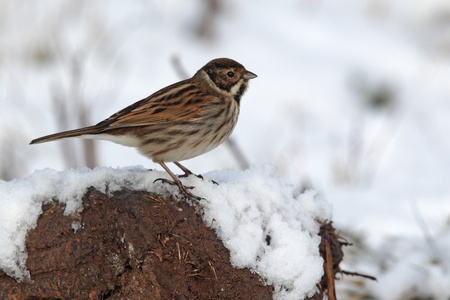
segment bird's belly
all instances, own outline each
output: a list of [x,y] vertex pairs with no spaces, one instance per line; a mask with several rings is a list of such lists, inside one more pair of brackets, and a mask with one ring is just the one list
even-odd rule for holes
[[234,129],[237,120],[232,119],[228,122],[220,123],[220,128],[214,124],[209,125],[201,124],[193,124],[189,126],[180,125],[162,129],[156,138],[150,138],[146,142],[142,142],[138,149],[142,154],[152,159],[156,162],[166,162],[181,161],[195,157],[212,150],[218,146],[226,140]]
[[80,136],[83,138],[90,139],[105,140],[109,141],[126,146],[133,147],[138,147],[140,144],[140,140],[133,134],[132,133],[120,135],[116,135],[104,133],[100,134],[93,134]]

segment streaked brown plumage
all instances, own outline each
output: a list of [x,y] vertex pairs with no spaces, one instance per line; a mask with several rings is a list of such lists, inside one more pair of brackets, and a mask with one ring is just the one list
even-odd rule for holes
[[165,162],[173,162],[185,172],[185,176],[192,174],[189,170],[182,166],[178,161],[189,159],[214,149],[228,138],[235,126],[238,118],[241,98],[248,86],[248,80],[257,77],[253,73],[246,70],[239,62],[226,58],[219,58],[211,61],[201,68],[193,77],[168,86],[145,98],[123,109],[96,125],[54,134],[35,139],[29,144],[34,144],[75,137],[82,138],[107,140],[127,146],[135,147],[143,154],[162,166],[175,181],[167,183],[177,184],[181,191],[188,196],[199,198],[190,193],[174,174],[166,167]]

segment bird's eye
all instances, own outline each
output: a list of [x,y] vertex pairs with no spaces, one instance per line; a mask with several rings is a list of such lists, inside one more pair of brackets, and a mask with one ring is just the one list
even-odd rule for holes
[[234,77],[235,73],[234,75],[234,72],[230,71],[227,73],[227,76],[231,78]]

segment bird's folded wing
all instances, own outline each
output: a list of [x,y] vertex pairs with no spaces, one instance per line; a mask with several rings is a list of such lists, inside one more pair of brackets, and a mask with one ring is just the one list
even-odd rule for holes
[[159,103],[146,101],[147,99],[142,100],[122,110],[96,125],[108,129],[130,127],[144,126],[184,121],[197,120],[214,115],[216,112],[221,111],[224,104],[219,98],[212,96],[206,96],[204,94],[196,96],[170,101],[166,101]]

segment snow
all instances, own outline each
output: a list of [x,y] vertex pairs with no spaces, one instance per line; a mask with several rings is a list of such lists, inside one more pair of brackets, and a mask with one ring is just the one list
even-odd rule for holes
[[[315,197],[315,192],[309,191],[297,196],[298,192],[295,187],[284,180],[271,177],[276,171],[273,167],[266,165],[259,169],[253,167],[245,171],[219,171],[208,173],[211,178],[217,178],[220,183],[219,187],[205,191],[200,188],[200,192],[207,200],[200,201],[206,211],[204,218],[206,224],[211,224],[219,237],[230,251],[232,265],[239,268],[249,268],[259,274],[275,287],[275,298],[284,299],[299,299],[308,296],[312,296],[323,274],[323,260],[317,255],[320,242],[319,231],[321,222],[331,219],[331,205]],[[270,245],[265,241],[270,238]]]
[[81,211],[81,199],[87,188],[91,185],[104,192],[106,188],[105,182],[109,182],[108,187],[110,191],[117,191],[123,186],[130,185],[128,181],[133,181],[135,187],[142,187],[146,185],[151,185],[152,181],[145,181],[143,169],[140,173],[132,168],[121,169],[114,172],[106,168],[93,171],[85,168],[72,171],[60,172],[48,169],[36,172],[24,179],[18,179],[8,182],[0,180],[0,246],[0,268],[10,275],[20,279],[27,278],[29,274],[25,266],[27,256],[25,246],[26,233],[36,226],[37,219],[42,212],[41,204],[52,201],[54,196],[61,202],[66,204],[65,215],[73,214]]
[[[386,242],[377,249],[378,252],[385,252],[386,256],[377,258],[377,261],[372,266],[379,282],[370,282],[367,289],[379,299],[406,299],[415,298],[450,299],[450,253],[448,250],[450,246],[450,231],[447,229],[437,233],[433,239],[426,239],[400,238]],[[395,249],[395,254],[388,254],[387,249]]]
[[[185,179],[184,184],[196,187],[193,191],[204,199],[200,200],[198,209],[202,211],[205,223],[213,228],[229,251],[232,265],[238,268],[249,268],[275,287],[274,299],[300,299],[314,294],[317,290],[316,286],[323,274],[323,262],[318,249],[320,239],[318,235],[321,222],[331,219],[331,205],[315,196],[315,192],[309,191],[300,194],[295,186],[282,179],[273,177],[276,170],[273,166],[265,165],[260,167],[252,167],[244,171],[229,170],[217,171],[205,174],[205,178],[212,178],[220,184],[217,185],[207,179],[202,180],[194,176]],[[149,171],[142,167],[124,168],[108,168],[104,167],[92,170],[85,168],[66,171],[57,171],[49,169],[37,171],[25,179],[18,179],[8,182],[0,180],[0,269],[19,280],[31,277],[25,266],[27,256],[25,241],[27,232],[36,226],[37,219],[42,212],[41,205],[56,199],[66,205],[64,215],[70,215],[82,212],[82,197],[89,186],[93,186],[103,192],[113,192],[125,188],[152,191],[164,194],[176,192],[178,188],[158,183],[153,184],[154,179],[169,176],[162,171]],[[73,222],[72,227],[75,232],[83,226],[80,222]]]
[[[64,160],[64,150],[59,142],[30,147],[28,143],[32,138],[80,126],[76,117],[68,117],[63,127],[57,120],[62,113],[53,107],[55,98],[69,104],[69,116],[83,105],[89,108],[88,122],[92,124],[161,88],[180,79],[170,61],[175,54],[187,73],[192,74],[210,59],[224,56],[236,59],[257,75],[243,98],[239,121],[232,136],[252,165],[269,163],[277,167],[276,176],[287,178],[296,185],[310,187],[333,205],[333,220],[336,227],[368,236],[365,247],[375,250],[373,256],[381,255],[386,240],[396,237],[408,243],[417,243],[423,233],[414,216],[413,203],[417,203],[420,214],[434,238],[447,227],[450,214],[450,100],[450,21],[450,2],[446,0],[394,1],[382,0],[302,1],[239,0],[221,1],[217,18],[210,26],[214,38],[201,40],[194,31],[202,19],[202,1],[184,0],[127,3],[115,0],[106,3],[44,0],[37,2],[0,0],[0,151],[0,174],[7,173],[8,178],[25,178],[38,169],[50,168],[61,170],[84,166],[80,144],[72,141],[70,148],[75,149],[76,157],[70,161]],[[98,165],[117,167],[140,165],[153,168],[153,164],[128,148],[101,141],[98,146]],[[197,174],[237,167],[236,161],[224,145],[211,152],[183,163]],[[391,92],[390,105],[378,107],[371,105],[370,94],[378,92],[388,86]],[[382,276],[365,263],[371,257],[360,255],[360,264],[348,265],[350,254],[344,262],[344,269],[358,268],[363,273]],[[418,288],[425,292],[435,290],[431,281],[436,272],[431,270]],[[391,275],[416,282],[407,268],[400,268]],[[381,279],[376,286],[393,295],[398,292]],[[79,61],[79,78],[74,75],[74,61]],[[442,279],[434,282],[450,281],[450,276],[445,271]],[[441,252],[450,252],[448,244],[442,244]]]

